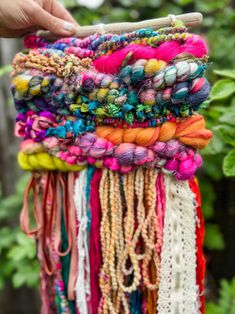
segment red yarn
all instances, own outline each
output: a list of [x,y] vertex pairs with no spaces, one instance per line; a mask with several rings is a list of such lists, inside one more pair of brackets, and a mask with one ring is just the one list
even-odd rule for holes
[[[162,239],[163,237],[164,224],[165,210],[165,193],[164,180],[164,176],[162,172],[159,172],[156,182],[157,201],[156,204],[156,214],[157,212],[159,226],[161,233]],[[161,252],[162,247],[161,245],[160,252]]]
[[90,249],[89,253],[90,261],[90,266],[91,270],[90,275],[91,299],[92,313],[98,313],[98,307],[101,294],[99,284],[99,274],[101,266],[102,257],[101,256],[101,247],[99,229],[100,231],[101,209],[99,198],[99,188],[102,172],[100,169],[96,169],[93,176],[91,181],[90,192],[91,197],[90,198],[91,217],[92,217],[91,221],[90,238]]
[[136,44],[129,44],[124,48],[120,50],[116,51],[110,55],[101,57],[95,60],[94,63],[95,68],[100,72],[105,73],[115,74],[119,71],[122,64],[128,53],[132,53],[129,63],[133,63],[135,61],[139,59],[144,59],[148,60],[152,58],[168,62],[181,53],[185,53],[193,55],[197,58],[201,58],[207,54],[208,50],[205,42],[199,35],[193,35],[187,39],[185,43],[181,45],[181,44],[175,41],[171,41],[163,43],[159,47],[155,48],[145,45],[147,46]]
[[189,180],[189,184],[191,189],[195,195],[198,206],[197,207],[197,212],[198,222],[196,226],[196,240],[197,250],[196,254],[197,262],[196,276],[197,284],[199,287],[200,294],[201,310],[201,314],[205,314],[205,306],[204,287],[204,283],[206,267],[206,261],[203,252],[203,244],[205,233],[204,221],[202,213],[200,192],[198,183],[196,178]]

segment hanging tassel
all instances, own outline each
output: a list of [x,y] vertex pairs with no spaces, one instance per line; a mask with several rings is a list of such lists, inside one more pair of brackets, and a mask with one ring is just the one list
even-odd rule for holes
[[158,295],[159,295],[157,308],[158,314],[173,313],[184,313],[191,314],[200,313],[199,308],[199,293],[196,282],[196,241],[195,237],[196,231],[196,202],[195,197],[191,190],[187,181],[183,182],[176,181],[167,175],[164,177],[166,194],[166,210],[165,215],[163,244],[161,258],[161,278]]
[[80,172],[78,177],[75,182],[74,195],[74,200],[76,211],[76,216],[79,223],[77,238],[78,265],[78,273],[77,280],[75,288],[76,294],[76,305],[79,313],[84,314],[89,314],[89,308],[88,304],[90,300],[90,263],[89,259],[88,238],[88,231],[87,229],[88,225],[87,208],[88,206],[86,197],[87,175],[87,169]]
[[[61,255],[62,271],[61,269],[62,277],[65,287],[66,297],[68,297],[67,295],[68,287],[69,275],[70,271],[71,253],[66,254],[68,255],[62,256]],[[62,211],[61,224],[61,229],[62,237],[61,235],[62,244],[61,242],[62,250],[66,250],[66,249],[68,246],[68,237],[66,231],[63,212]],[[69,306],[72,314],[76,314],[75,303],[74,301],[67,301],[69,302]]]
[[200,294],[200,308],[201,314],[205,314],[205,303],[204,288],[204,284],[206,268],[206,261],[205,257],[203,253],[203,245],[205,233],[204,219],[203,218],[201,204],[201,197],[200,192],[199,185],[196,178],[193,179],[189,181],[191,190],[195,193],[197,204],[197,216],[196,233],[197,253],[196,251],[197,263],[196,273],[197,279],[197,285],[199,286]]
[[101,252],[100,233],[101,207],[99,197],[99,190],[100,182],[102,174],[102,170],[96,169],[92,178],[90,186],[90,200],[91,214],[92,220],[91,218],[90,241],[90,266],[92,270],[90,273],[91,297],[91,301],[92,313],[98,313],[99,301],[101,297],[101,293],[99,283],[99,277],[102,260],[101,259]]

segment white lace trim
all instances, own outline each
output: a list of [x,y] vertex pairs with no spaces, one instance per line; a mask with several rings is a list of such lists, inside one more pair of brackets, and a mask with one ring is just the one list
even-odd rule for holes
[[77,238],[78,260],[78,275],[75,289],[76,297],[76,305],[78,310],[80,314],[87,314],[91,311],[89,311],[87,303],[90,299],[90,270],[89,253],[88,238],[87,223],[88,225],[87,210],[88,206],[86,196],[87,173],[86,169],[79,172],[79,175],[75,183],[74,199],[76,211],[77,219],[79,221],[79,225]]
[[171,177],[166,175],[164,176],[166,199],[166,207],[164,225],[163,245],[161,255],[160,282],[158,295],[157,314],[200,314],[199,288],[196,283],[196,201],[187,181],[178,181]]

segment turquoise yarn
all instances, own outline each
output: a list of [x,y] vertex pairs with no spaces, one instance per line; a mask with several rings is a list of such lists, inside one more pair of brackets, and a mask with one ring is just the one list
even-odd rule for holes
[[[70,263],[71,255],[70,253],[65,256],[63,256],[61,257],[62,269],[62,278],[65,286],[65,290],[66,296],[67,298],[68,280],[69,282]],[[64,215],[62,210],[61,226],[62,240],[62,250],[64,251],[67,249],[68,245],[68,239],[65,226]],[[76,314],[76,310],[75,303],[74,301],[68,301],[71,312],[71,314]]]
[[89,233],[90,231],[91,222],[92,216],[91,218],[90,201],[90,192],[91,184],[90,184],[95,171],[95,167],[89,166],[87,169],[87,175],[86,192],[86,198],[88,202],[87,214],[88,222],[87,227]]
[[131,314],[142,314],[142,296],[140,291],[139,290],[135,290],[137,291],[132,292],[130,296],[130,306]]

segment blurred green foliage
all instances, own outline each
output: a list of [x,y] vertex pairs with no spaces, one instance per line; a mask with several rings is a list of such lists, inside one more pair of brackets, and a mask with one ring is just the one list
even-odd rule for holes
[[[219,167],[216,169],[222,169],[224,174],[227,176],[235,176],[235,70],[217,70],[213,71],[218,75],[223,77],[220,79],[213,85],[210,96],[210,101],[209,99],[210,106],[208,110],[204,112],[207,122],[208,127],[214,132],[214,138],[211,144],[204,151],[205,158],[211,158],[216,157],[217,163],[213,165]],[[219,179],[223,174],[217,172],[216,175]],[[213,178],[215,172],[211,171],[209,173]]]
[[10,279],[14,287],[17,288],[23,285],[26,285],[30,287],[34,287],[38,285],[39,266],[36,257],[36,251],[35,242],[22,233],[19,226],[19,214],[22,206],[24,190],[27,182],[29,179],[29,174],[25,174],[21,176],[16,185],[16,189],[14,194],[6,198],[0,198],[0,219],[2,227],[0,229],[0,265],[3,265],[0,268],[0,289],[4,287],[5,282]]
[[[204,14],[204,24],[197,28],[196,32],[201,33],[208,43],[210,51],[210,63],[209,78],[213,85],[209,102],[209,108],[202,111],[206,118],[208,128],[212,129],[215,135],[213,141],[203,152],[204,166],[199,175],[200,184],[202,192],[203,208],[207,228],[205,246],[210,251],[222,250],[226,244],[221,232],[219,224],[215,220],[215,204],[217,197],[214,186],[223,179],[224,175],[229,176],[235,176],[235,60],[233,52],[235,45],[235,5],[233,0],[199,0],[195,1],[189,0],[173,0],[169,1],[159,0],[106,0],[99,8],[91,9],[78,5],[77,0],[63,0],[64,3],[72,13],[80,25],[111,22],[134,21],[165,16],[170,13],[175,15],[192,11],[198,11]],[[0,289],[8,278],[12,278],[12,283],[16,287],[26,284],[30,286],[38,285],[38,266],[34,242],[21,233],[18,226],[18,217],[22,203],[23,191],[28,177],[24,175],[16,185],[16,193],[8,198],[0,198],[0,212],[1,226],[6,225],[0,231],[0,264],[5,266],[0,268]],[[235,279],[231,283],[222,280],[218,304],[208,303],[207,314],[235,314],[234,306],[235,292]],[[0,69],[0,76],[4,75],[10,71],[10,65]]]
[[221,281],[220,291],[219,295],[219,299],[217,303],[208,302],[206,308],[206,314],[235,314],[235,277],[231,282],[224,280]]

